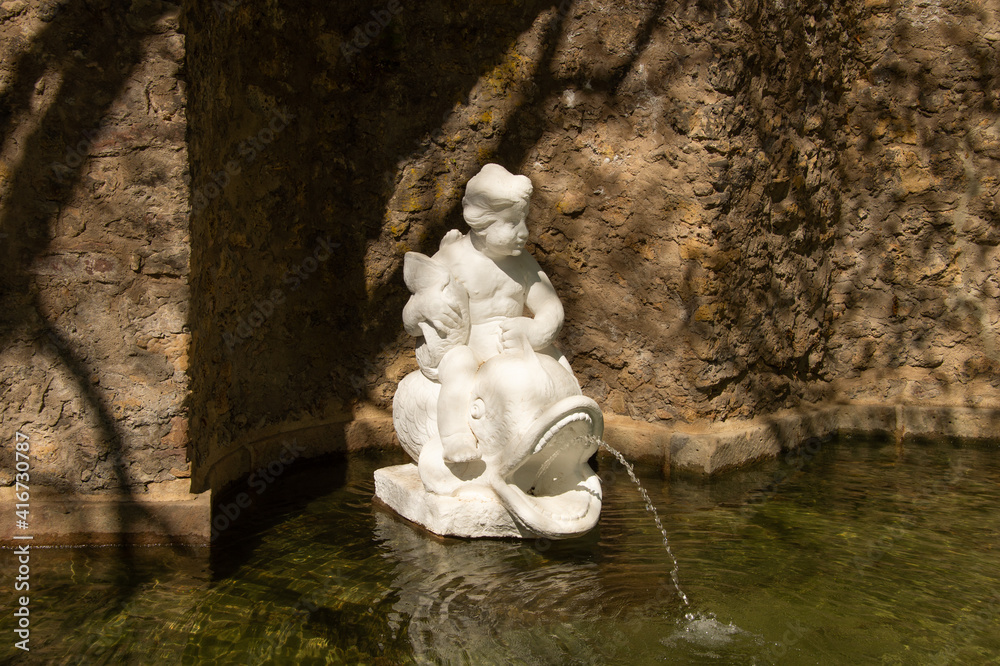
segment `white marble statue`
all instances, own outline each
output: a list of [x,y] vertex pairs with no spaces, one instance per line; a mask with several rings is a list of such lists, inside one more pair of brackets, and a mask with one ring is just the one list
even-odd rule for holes
[[539,536],[565,538],[585,533],[597,523],[601,506],[600,481],[587,462],[603,432],[603,418],[596,403],[583,395],[566,359],[553,343],[563,321],[563,308],[547,276],[524,248],[528,233],[525,222],[532,186],[528,177],[511,174],[500,165],[488,164],[468,182],[462,204],[469,233],[448,232],[434,257],[410,251],[404,258],[404,279],[412,294],[402,314],[405,330],[417,338],[418,369],[402,380],[394,397],[393,418],[398,439],[416,463],[376,471],[376,496],[403,516],[439,534],[462,536]]

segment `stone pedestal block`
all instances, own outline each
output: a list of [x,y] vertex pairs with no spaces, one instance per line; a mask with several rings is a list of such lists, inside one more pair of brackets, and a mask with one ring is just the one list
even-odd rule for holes
[[439,535],[466,537],[530,537],[534,535],[525,528],[517,524],[489,487],[484,486],[480,491],[473,488],[463,489],[462,496],[444,496],[426,492],[415,464],[405,464],[380,469],[375,472],[376,497],[403,517]]

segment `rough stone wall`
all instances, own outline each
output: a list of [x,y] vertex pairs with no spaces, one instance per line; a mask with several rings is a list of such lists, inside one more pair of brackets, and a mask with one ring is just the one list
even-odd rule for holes
[[830,256],[834,269],[828,301],[830,326],[825,375],[849,398],[995,407],[1000,385],[1000,352],[998,348],[1000,241],[1000,101],[999,2],[872,2],[861,26],[858,75],[848,83],[843,102],[847,112],[839,163],[845,195],[836,241]]
[[790,1],[427,3],[281,3],[258,0],[186,4],[191,83],[193,410],[196,484],[228,479],[266,461],[275,436],[313,432],[319,439],[312,451],[342,447],[348,424],[366,420],[366,407],[387,409],[397,381],[416,366],[398,317],[407,296],[401,277],[402,254],[411,249],[431,253],[447,229],[463,228],[459,204],[463,185],[485,162],[495,161],[534,180],[531,251],[551,277],[567,308],[561,342],[585,388],[608,412],[681,430],[757,417],[782,409],[848,397],[861,401],[937,397],[949,404],[996,400],[995,176],[994,3],[862,0]]
[[191,469],[186,461],[187,421],[183,403],[187,394],[188,216],[185,93],[181,75],[185,41],[177,29],[178,5],[153,0],[122,3],[94,0],[31,1],[7,0],[0,4],[0,265],[0,486],[13,483],[15,430],[30,438],[32,498],[46,492],[143,494],[162,483],[186,491]]

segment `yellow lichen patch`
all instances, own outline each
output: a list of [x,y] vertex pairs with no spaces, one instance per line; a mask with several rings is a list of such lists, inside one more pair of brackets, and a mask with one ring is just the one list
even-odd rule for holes
[[694,314],[694,319],[697,321],[713,322],[719,319],[721,307],[718,303],[708,303],[698,307]]
[[495,95],[503,94],[518,80],[530,75],[530,60],[522,55],[512,48],[506,55],[503,61],[495,67],[483,79],[484,85],[489,87]]
[[599,139],[591,147],[594,152],[597,156],[609,159],[614,159],[616,153],[613,147],[607,143]]
[[566,215],[577,215],[585,210],[587,206],[586,198],[582,193],[574,191],[567,191],[556,204],[556,210],[560,213]]
[[479,125],[489,125],[492,123],[494,116],[492,109],[488,109],[480,113],[472,116],[469,121],[469,127],[475,127]]
[[439,201],[445,198],[449,198],[452,193],[452,187],[450,182],[445,182],[440,178],[435,180],[434,188],[435,196],[435,200]]
[[396,216],[387,213],[384,220],[384,224],[392,236],[397,239],[403,235],[409,229],[410,223],[406,218],[398,219],[392,219]]
[[417,212],[430,209],[433,203],[426,201],[426,198],[421,196],[422,192],[415,188],[408,188],[402,196],[400,196],[393,206],[395,210],[406,212]]
[[480,146],[477,150],[477,159],[480,164],[484,164],[488,162],[493,158],[494,152],[493,148],[488,146]]

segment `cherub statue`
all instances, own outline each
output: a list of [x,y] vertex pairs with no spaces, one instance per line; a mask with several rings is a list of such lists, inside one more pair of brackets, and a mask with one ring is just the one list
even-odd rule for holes
[[469,232],[450,231],[432,257],[410,251],[404,258],[404,279],[412,294],[403,312],[404,329],[416,338],[419,369],[400,379],[393,401],[393,423],[397,438],[414,463],[385,467],[374,472],[376,497],[402,516],[438,534],[471,537],[526,537],[569,538],[590,531],[600,518],[601,481],[586,461],[596,452],[603,432],[603,417],[597,403],[583,394],[565,356],[552,344],[563,322],[564,310],[546,274],[524,249],[527,237],[526,216],[532,188],[530,180],[490,163],[468,182],[462,204]]
[[[482,363],[501,352],[527,347],[554,358],[572,374],[568,361],[553,343],[563,323],[564,310],[547,275],[524,249],[528,235],[526,218],[533,185],[526,176],[512,174],[498,164],[488,164],[468,182],[463,200],[463,216],[471,230],[465,235],[455,229],[446,234],[433,257],[410,251],[404,259],[404,279],[412,294],[403,312],[404,329],[418,339],[417,358],[422,374],[441,385],[437,408],[437,423],[445,462],[455,463],[470,461],[480,457],[476,438],[468,424],[469,399],[476,372]],[[533,316],[525,316],[526,308]]]

